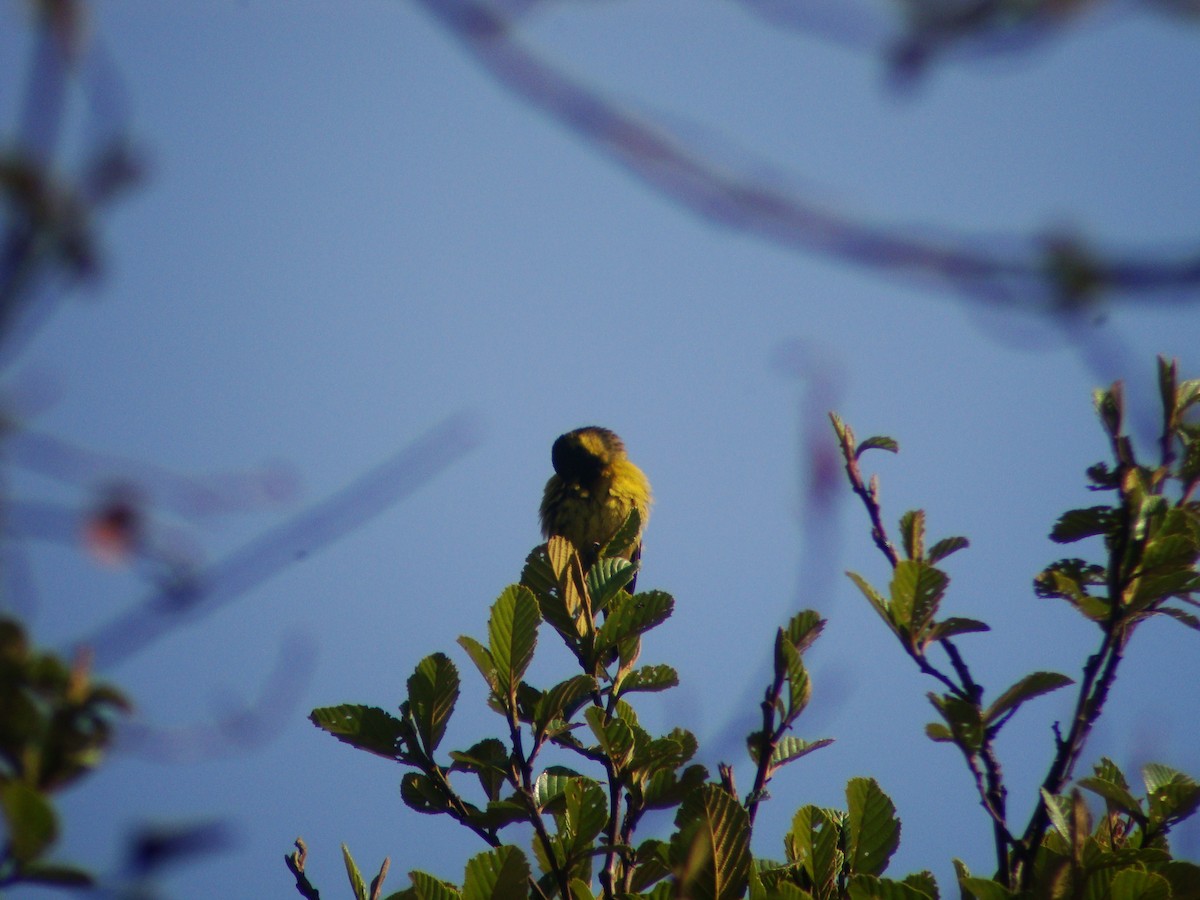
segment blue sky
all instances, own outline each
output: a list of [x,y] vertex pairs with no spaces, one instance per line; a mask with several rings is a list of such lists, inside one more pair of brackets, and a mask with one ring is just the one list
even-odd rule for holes
[[[894,799],[905,827],[893,874],[930,867],[949,890],[951,855],[990,872],[989,830],[955,751],[925,740],[929,690],[840,571],[888,580],[847,488],[821,521],[797,521],[806,449],[827,427],[802,415],[809,385],[795,371],[813,365],[834,384],[825,396],[862,435],[885,432],[900,440],[901,456],[875,455],[888,520],[923,506],[933,535],[968,534],[973,548],[952,558],[950,612],[989,621],[995,633],[959,642],[979,679],[996,693],[1033,668],[1077,674],[1096,640],[1079,616],[1031,594],[1032,575],[1060,554],[1044,537],[1059,511],[1091,501],[1082,472],[1105,451],[1089,393],[1103,378],[1126,377],[1133,402],[1151,409],[1154,354],[1179,356],[1185,374],[1200,375],[1200,310],[1186,298],[1108,299],[1082,348],[1043,318],[991,310],[936,283],[895,279],[701,219],[500,85],[418,3],[109,4],[93,11],[92,31],[121,77],[127,127],[148,162],[147,180],[103,220],[105,275],[94,289],[72,294],[7,373],[54,390],[28,427],[41,434],[189,474],[283,467],[304,484],[291,505],[185,522],[154,506],[203,559],[219,560],[368,471],[450,416],[465,424],[472,448],[398,504],[250,591],[104,671],[136,699],[137,718],[184,756],[133,740],[100,774],[68,795],[62,856],[111,870],[127,829],[141,822],[228,820],[237,845],[164,881],[169,897],[287,896],[292,889],[281,859],[297,834],[309,841],[313,878],[332,896],[345,892],[338,842],[346,841],[365,868],[391,855],[393,890],[418,866],[455,881],[477,844],[450,823],[416,816],[398,800],[399,767],[341,746],[305,721],[309,708],[354,700],[393,708],[416,661],[436,649],[452,653],[467,686],[448,740],[464,746],[496,728],[455,637],[484,634],[487,609],[538,540],[536,510],[554,436],[585,423],[616,429],[657,491],[640,584],[673,592],[679,613],[645,643],[644,661],[675,664],[682,687],[644,703],[642,720],[661,730],[680,723],[700,736],[704,763],[733,759],[749,785],[743,750],[775,628],[797,607],[818,608],[830,625],[809,656],[816,692],[798,735],[838,741],[780,774],[756,826],[756,849],[774,857],[796,807],[841,804],[847,778],[871,774]],[[946,60],[905,91],[893,90],[878,54],[771,27],[737,4],[560,4],[523,18],[519,36],[536,54],[721,168],[909,236],[969,235],[982,246],[1066,231],[1132,253],[1186,248],[1200,203],[1197,33],[1178,20],[1110,10],[1022,53]],[[1164,620],[1140,631],[1086,760],[1104,753],[1130,768],[1150,759],[1200,773],[1189,724],[1198,713],[1196,635]],[[64,648],[146,596],[136,572],[99,569],[68,541],[28,548],[38,590],[33,626],[37,640]],[[1068,713],[1067,691],[1025,707],[1001,742],[1016,820],[1023,820],[1051,753],[1050,724]],[[251,747],[188,738],[280,680],[286,697]],[[23,6],[0,6],[0,122],[13,122],[27,46]],[[104,478],[66,486],[21,470],[10,477],[13,496],[86,506]],[[544,634],[546,680],[564,660]],[[1200,856],[1198,831],[1179,836],[1184,855]],[[77,155],[87,132],[67,135]]]

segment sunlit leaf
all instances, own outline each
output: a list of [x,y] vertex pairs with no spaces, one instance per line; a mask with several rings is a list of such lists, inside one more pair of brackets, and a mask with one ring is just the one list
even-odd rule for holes
[[967,538],[959,536],[953,536],[938,541],[928,550],[927,557],[929,562],[934,564],[956,552],[969,546],[969,542]]
[[906,511],[901,517],[899,524],[903,547],[908,560],[920,560],[924,558],[925,533],[925,514],[922,509]]
[[503,591],[492,607],[488,624],[489,646],[496,673],[497,692],[515,699],[517,687],[533,656],[540,616],[536,599],[528,588],[521,585],[511,585]]
[[7,851],[18,863],[26,863],[36,859],[57,839],[58,831],[57,817],[54,808],[45,794],[23,781],[6,781],[0,785],[0,802],[7,825]]
[[431,755],[443,738],[447,724],[453,712],[459,693],[459,680],[456,668],[447,656],[441,653],[435,653],[423,659],[407,682],[409,703],[414,722],[426,753]]
[[897,441],[892,438],[885,436],[873,436],[863,440],[857,447],[854,454],[856,459],[860,458],[865,451],[873,449],[879,449],[894,453],[899,453],[899,446]]
[[465,872],[462,895],[463,900],[518,900],[529,896],[529,883],[530,872],[528,860],[516,846],[504,845],[497,848],[477,855],[468,861]]
[[341,847],[344,863],[349,881],[356,900],[367,900],[367,887],[357,865],[353,859],[347,845],[343,843]]
[[872,778],[855,777],[849,781],[846,788],[848,807],[848,827],[847,858],[852,872],[876,876],[883,872],[899,844],[900,834],[900,821],[895,817],[895,805]]
[[1014,711],[1026,701],[1074,683],[1071,678],[1054,672],[1038,671],[1024,677],[1001,694],[984,712],[984,720],[989,726],[1010,710]]
[[345,704],[338,706],[313,709],[309,717],[313,724],[344,742],[356,747],[389,759],[394,759],[401,749],[399,745],[404,729],[401,721],[385,711],[375,707],[353,704]]

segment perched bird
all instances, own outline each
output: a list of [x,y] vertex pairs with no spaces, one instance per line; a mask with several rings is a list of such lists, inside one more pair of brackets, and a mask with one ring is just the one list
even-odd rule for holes
[[[624,444],[613,431],[590,425],[559,436],[552,446],[552,462],[555,472],[546,485],[540,509],[541,526],[544,537],[559,535],[571,541],[579,552],[585,568],[589,568],[596,560],[598,550],[608,543],[635,507],[639,511],[643,532],[652,500],[650,484],[643,472],[628,459]],[[642,535],[640,531],[637,539],[623,555],[635,563],[640,558]],[[634,586],[632,581],[627,589],[632,593]]]

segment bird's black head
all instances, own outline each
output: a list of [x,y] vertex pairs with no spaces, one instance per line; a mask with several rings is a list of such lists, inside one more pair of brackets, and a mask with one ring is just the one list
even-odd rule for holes
[[586,483],[594,481],[611,461],[624,453],[624,445],[616,434],[604,428],[589,426],[563,434],[554,443],[552,449],[552,462],[555,472],[565,480]]

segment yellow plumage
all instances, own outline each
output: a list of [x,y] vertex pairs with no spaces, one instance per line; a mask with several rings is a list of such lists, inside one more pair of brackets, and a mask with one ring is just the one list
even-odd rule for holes
[[[615,534],[635,507],[639,511],[643,530],[648,517],[652,498],[650,484],[643,472],[628,459],[623,442],[616,434],[607,429],[591,426],[565,433],[556,440],[552,449],[552,461],[555,472],[546,484],[540,511],[542,531],[545,537],[559,535],[571,541],[580,553],[585,569],[594,563],[598,547],[603,547]],[[624,556],[634,561],[639,560],[641,549],[641,532]]]

